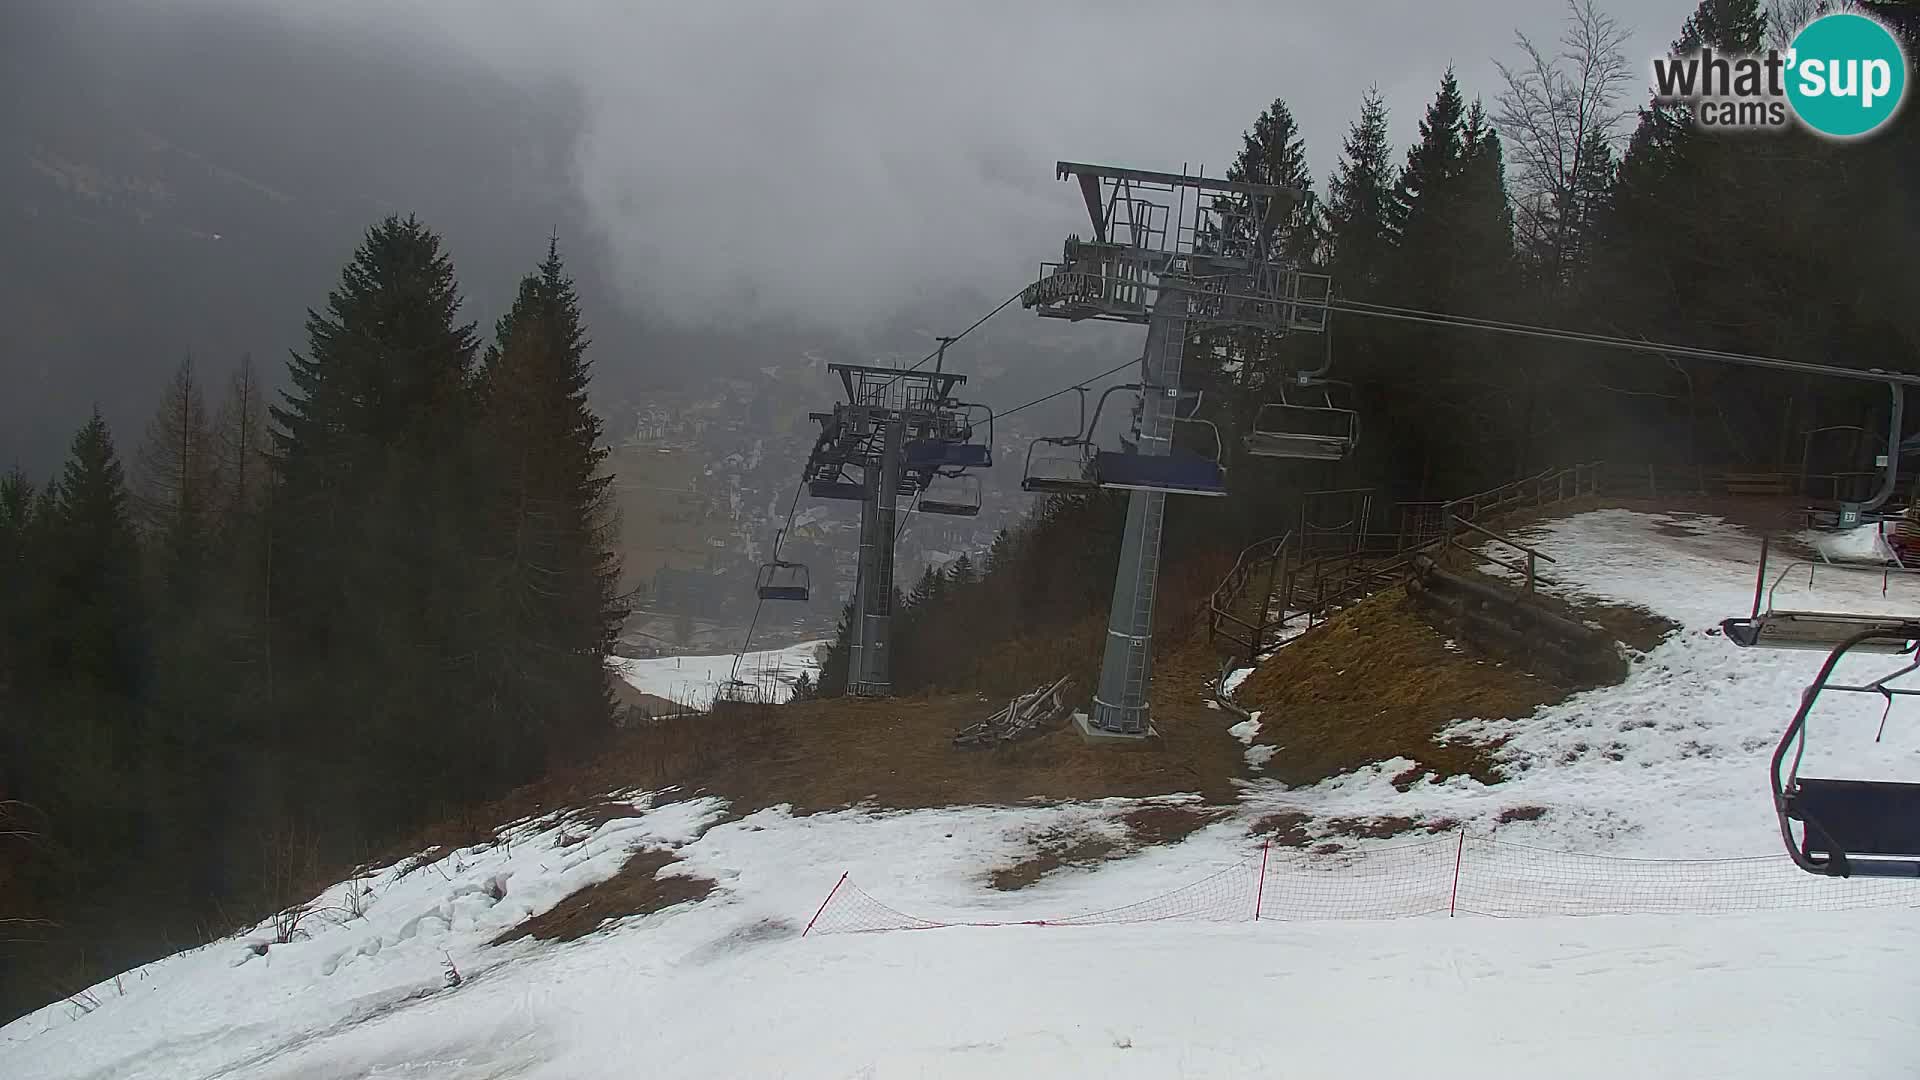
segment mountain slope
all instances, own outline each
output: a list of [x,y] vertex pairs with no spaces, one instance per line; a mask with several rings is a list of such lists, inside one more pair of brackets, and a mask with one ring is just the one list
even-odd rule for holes
[[[1597,511],[1535,528],[1565,591],[1647,606],[1682,627],[1637,660],[1627,680],[1511,721],[1462,719],[1459,732],[1501,743],[1497,784],[1461,777],[1394,788],[1405,762],[1384,762],[1304,789],[1254,781],[1235,804],[1177,842],[1131,850],[1127,823],[1145,810],[1204,812],[1187,796],[888,812],[861,808],[796,817],[778,806],[733,819],[719,798],[627,792],[589,814],[551,814],[509,825],[494,842],[404,861],[323,893],[300,934],[277,935],[271,924],[137,971],[0,1029],[0,1072],[10,1077],[435,1075],[448,1077],[1165,1075],[1228,1076],[1284,1072],[1439,1076],[1908,1075],[1920,1030],[1906,1006],[1920,990],[1920,891],[1911,882],[1823,882],[1785,865],[1764,787],[1764,759],[1818,656],[1740,652],[1708,631],[1720,616],[1746,611],[1754,573],[1752,537],[1713,517]],[[1914,777],[1920,730],[1898,712],[1876,745],[1877,704],[1839,699],[1822,711],[1817,767],[1844,775]],[[616,883],[638,910],[570,943],[494,939],[596,882]],[[1685,914],[1447,920],[1446,884],[1458,844],[1507,854],[1471,869],[1516,911],[1660,910]],[[1804,602],[1815,607],[1913,608],[1913,584],[1821,567]],[[844,933],[879,926],[1051,921],[1139,901],[1154,903],[1071,926],[952,926],[913,933]],[[994,871],[1060,855],[1025,888],[993,887]],[[1395,901],[1407,879],[1369,870],[1399,865],[1420,851],[1420,901]],[[646,902],[662,878],[698,878],[660,900]],[[1422,912],[1434,916],[1362,921],[1354,915]],[[1594,868],[1571,876],[1539,869],[1572,862]],[[1387,837],[1401,822],[1439,835]],[[1679,864],[1592,858],[1730,860]]]

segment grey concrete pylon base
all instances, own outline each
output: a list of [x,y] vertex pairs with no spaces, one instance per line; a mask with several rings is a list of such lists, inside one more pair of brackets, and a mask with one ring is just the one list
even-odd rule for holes
[[1072,714],[1073,726],[1087,743],[1120,747],[1135,747],[1149,745],[1158,740],[1158,733],[1149,722],[1144,731],[1139,733],[1122,733],[1109,731],[1093,726],[1087,713],[1077,711]]

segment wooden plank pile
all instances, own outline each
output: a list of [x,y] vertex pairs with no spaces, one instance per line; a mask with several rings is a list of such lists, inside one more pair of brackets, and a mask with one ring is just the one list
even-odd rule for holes
[[953,737],[953,745],[957,748],[984,748],[1006,743],[1037,732],[1065,715],[1070,710],[1064,694],[1071,677],[1063,677],[1053,683],[1012,699],[1009,704],[984,720],[968,726]]

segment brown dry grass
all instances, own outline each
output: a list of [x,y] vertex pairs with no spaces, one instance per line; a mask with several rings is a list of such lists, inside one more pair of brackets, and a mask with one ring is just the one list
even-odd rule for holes
[[1404,757],[1419,763],[1399,780],[1407,784],[1425,772],[1442,778],[1466,773],[1488,783],[1498,781],[1487,744],[1436,741],[1436,733],[1457,719],[1518,717],[1566,696],[1567,690],[1553,681],[1443,645],[1443,638],[1406,601],[1404,588],[1395,587],[1361,601],[1283,648],[1241,684],[1235,696],[1243,707],[1263,711],[1260,741],[1281,748],[1266,764],[1266,773],[1294,786],[1307,785],[1390,758]]
[[1033,838],[1034,848],[1030,854],[1013,864],[995,869],[987,878],[988,887],[1002,891],[1014,891],[1035,883],[1050,874],[1067,867],[1087,868],[1123,853],[1126,849],[1121,842],[1109,837],[1074,833],[1063,830],[1050,830]]
[[1309,845],[1313,839],[1307,828],[1313,820],[1312,815],[1301,811],[1283,811],[1265,816],[1252,824],[1248,831],[1250,836],[1266,838],[1275,844],[1286,847],[1303,848]]
[[613,877],[575,892],[544,913],[532,917],[495,938],[491,944],[499,945],[529,937],[544,941],[573,941],[594,932],[610,920],[632,915],[652,913],[680,903],[702,901],[715,887],[711,880],[695,876],[659,874],[679,858],[666,849],[654,848],[635,852]]
[[988,877],[989,887],[1007,892],[1024,888],[1061,869],[1069,867],[1086,868],[1152,846],[1175,843],[1224,815],[1225,811],[1216,807],[1163,804],[1148,804],[1119,815],[1114,819],[1125,828],[1124,838],[1064,829],[1049,829],[1031,838],[1031,851],[1016,862],[993,870]]
[[782,734],[744,752],[701,781],[705,789],[730,797],[741,811],[787,802],[803,812],[867,803],[895,809],[964,804],[1009,804],[1035,799],[1063,800],[1194,792],[1211,802],[1228,803],[1237,796],[1231,781],[1244,770],[1239,746],[1226,732],[1220,715],[1202,705],[1203,683],[1212,673],[1211,655],[1197,644],[1162,659],[1151,694],[1156,737],[1132,748],[1088,745],[1069,724],[1022,741],[985,750],[957,750],[950,745],[951,734],[997,707],[997,702],[966,694],[891,700],[846,699],[792,704],[776,709],[772,723]]
[[712,713],[642,722],[612,735],[588,757],[488,804],[467,809],[415,833],[367,865],[384,865],[425,849],[443,851],[493,843],[504,823],[542,818],[565,824],[575,840],[604,822],[633,812],[607,793],[645,787],[678,799],[710,794],[726,798],[736,816],[783,803],[805,813],[862,805],[902,808],[1198,793],[1208,804],[1227,805],[1238,797],[1233,781],[1245,774],[1240,745],[1228,735],[1222,714],[1204,707],[1205,684],[1215,673],[1213,656],[1198,635],[1182,634],[1186,641],[1159,658],[1151,696],[1157,736],[1129,749],[1086,744],[1068,724],[1017,743],[982,751],[954,749],[951,735],[1001,704],[974,693],[877,700],[847,698],[776,705],[721,705]]

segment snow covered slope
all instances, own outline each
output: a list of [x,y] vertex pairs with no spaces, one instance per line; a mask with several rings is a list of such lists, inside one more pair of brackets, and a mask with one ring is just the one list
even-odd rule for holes
[[[710,656],[680,656],[649,659],[609,657],[609,666],[635,689],[685,705],[703,709],[710,707],[720,686],[735,671],[733,654]],[[791,695],[792,685],[803,673],[817,681],[819,670],[818,653],[829,641],[816,641],[797,644],[783,649],[746,653],[739,658],[738,678],[756,686],[771,686],[777,700],[784,701]]]
[[[1640,858],[1773,855],[1779,845],[1765,791],[1765,758],[1818,656],[1742,652],[1708,630],[1749,607],[1757,542],[1718,520],[1602,511],[1535,529],[1565,591],[1647,605],[1683,627],[1637,663],[1627,681],[1508,723],[1462,718],[1459,730],[1502,738],[1507,782],[1486,786],[1464,778],[1394,790],[1395,762],[1296,791],[1256,782],[1234,811],[1183,840],[1007,893],[985,888],[985,873],[1022,857],[1043,831],[1105,833],[1136,801],[791,816],[777,807],[729,821],[715,799],[664,802],[632,792],[633,810],[578,841],[554,821],[519,822],[502,843],[374,873],[363,916],[310,915],[305,938],[256,952],[269,927],[162,961],[0,1029],[0,1077],[877,1077],[1138,1076],[1699,1077],[1912,1076],[1920,1053],[1920,914],[1913,908],[1720,915],[1213,922],[1172,920],[1121,925],[966,927],[900,933],[799,935],[843,871],[865,894],[912,914],[949,921],[1046,919],[1160,895],[1262,854],[1248,826],[1272,814],[1443,816],[1503,841]],[[682,859],[667,870],[716,882],[709,899],[627,919],[569,945],[485,943],[574,889],[612,875],[634,847],[670,847]],[[1894,714],[1877,746],[1878,705],[1835,700],[1807,770],[1920,778],[1920,713]],[[1821,568],[1803,606],[1920,608],[1897,584]],[[1349,853],[1385,853],[1397,840],[1342,839]],[[320,899],[322,907],[351,908],[344,883]],[[1538,819],[1499,821],[1515,807],[1545,807]]]

